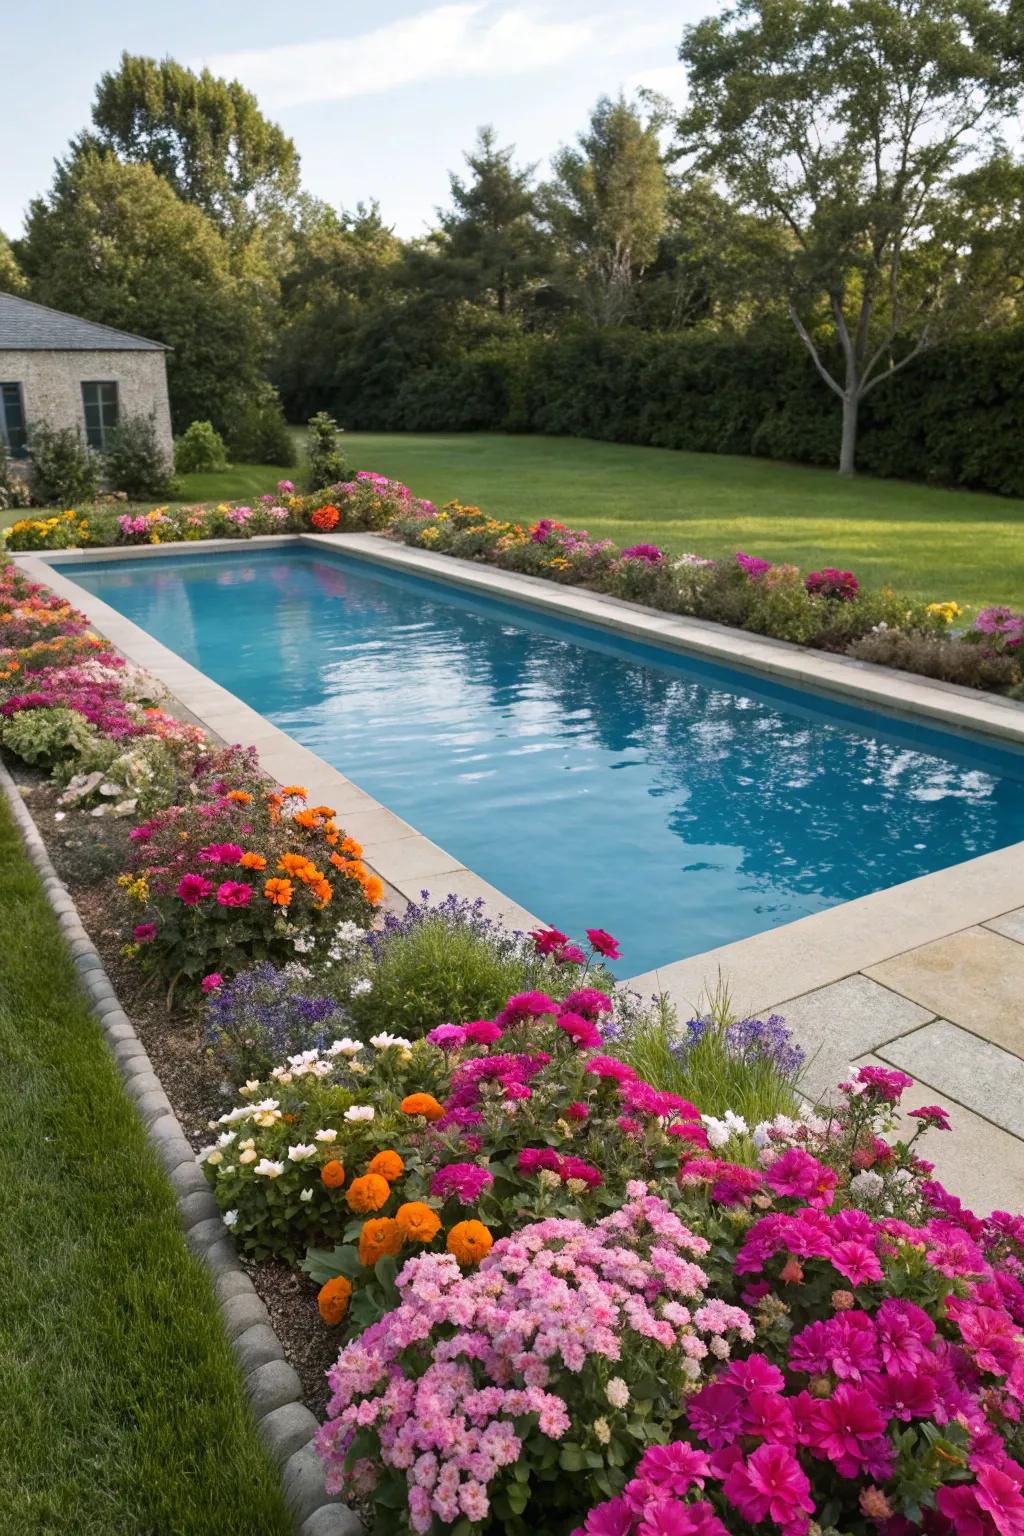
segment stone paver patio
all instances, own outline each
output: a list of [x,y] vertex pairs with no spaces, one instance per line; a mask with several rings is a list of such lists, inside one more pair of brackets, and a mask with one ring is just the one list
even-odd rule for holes
[[932,1102],[948,1110],[954,1135],[930,1134],[925,1155],[936,1164],[936,1176],[979,1214],[996,1209],[1020,1210],[1024,1204],[1024,912],[1022,908],[913,949],[865,970],[776,1005],[810,1059],[803,1084],[808,1097],[822,1097],[852,1064],[880,1064],[900,1068],[915,1079],[915,1089],[903,1099],[909,1108]]

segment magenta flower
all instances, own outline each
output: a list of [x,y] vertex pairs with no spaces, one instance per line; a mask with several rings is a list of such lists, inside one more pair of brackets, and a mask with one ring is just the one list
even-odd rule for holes
[[891,1464],[891,1447],[884,1435],[886,1422],[869,1391],[842,1383],[836,1387],[833,1397],[820,1401],[817,1412],[818,1436],[811,1444],[811,1449],[816,1456],[832,1462],[841,1476],[853,1477],[865,1472],[877,1477],[885,1477]]
[[475,1203],[483,1192],[493,1184],[493,1176],[488,1170],[476,1164],[462,1162],[445,1165],[435,1171],[431,1181],[431,1194],[443,1198],[453,1197],[466,1206]]
[[633,1081],[637,1075],[634,1069],[615,1058],[601,1055],[589,1057],[585,1067],[586,1071],[602,1078],[607,1078],[621,1084]]
[[864,1311],[848,1311],[836,1317],[812,1323],[792,1337],[789,1349],[789,1359],[792,1369],[811,1375],[835,1375],[838,1379],[858,1382],[879,1372],[881,1363],[873,1320]]
[[769,1167],[764,1176],[766,1185],[776,1194],[804,1200],[815,1206],[826,1206],[831,1203],[838,1180],[836,1174],[830,1169],[799,1147],[790,1147]]
[[723,1481],[723,1492],[744,1519],[754,1524],[769,1519],[789,1532],[806,1528],[807,1520],[800,1520],[799,1513],[810,1514],[814,1512],[814,1502],[810,1495],[810,1483],[791,1450],[782,1445],[764,1444],[755,1449],[746,1461],[736,1461]]
[[856,1081],[869,1087],[885,1100],[892,1103],[898,1102],[905,1090],[913,1086],[913,1079],[901,1071],[873,1066],[862,1066],[855,1075]]
[[133,930],[133,939],[140,943],[145,943],[150,942],[155,938],[157,931],[157,927],[155,923],[148,922],[136,925]]
[[608,995],[597,989],[584,987],[571,992],[563,999],[562,1008],[566,1011],[575,1013],[594,1020],[602,1013],[611,1013],[614,1005]]
[[833,1243],[827,1256],[833,1267],[854,1286],[880,1281],[883,1276],[882,1267],[872,1247],[857,1238]]
[[177,887],[177,895],[183,903],[189,906],[195,906],[212,894],[214,888],[212,882],[197,874],[186,874],[180,881]]
[[551,927],[531,931],[529,936],[534,942],[535,953],[544,956],[552,954],[568,941],[568,936],[555,928]]
[[215,972],[206,975],[201,982],[201,989],[204,994],[208,994],[216,990],[222,986],[224,980],[223,976]]
[[825,567],[820,571],[811,573],[805,578],[804,586],[808,593],[840,601],[850,601],[855,598],[859,589],[859,582],[852,572],[839,570],[833,567]]
[[737,552],[735,557],[738,565],[750,579],[755,581],[771,569],[771,562],[760,558],[747,555],[742,552]]
[[590,1112],[588,1106],[584,1103],[577,1101],[569,1104],[566,1108],[565,1115],[568,1120],[580,1122],[585,1121],[589,1116]]
[[690,1398],[686,1405],[688,1422],[694,1433],[714,1449],[731,1445],[743,1431],[741,1411],[742,1396],[735,1387],[719,1382],[712,1382]]
[[526,1021],[546,1014],[557,1015],[560,1006],[546,994],[536,991],[513,995],[509,998],[504,1008],[496,1015],[495,1023],[502,1027],[513,1027]]
[[232,843],[210,844],[198,850],[198,858],[204,862],[225,865],[237,865],[243,856],[243,851],[241,847]]
[[467,1037],[465,1029],[461,1026],[449,1023],[445,1023],[435,1027],[426,1034],[426,1041],[443,1049],[454,1049],[464,1044]]
[[937,1394],[934,1381],[926,1374],[916,1370],[878,1377],[872,1384],[871,1389],[877,1405],[887,1417],[909,1421],[914,1418],[928,1418],[934,1414],[937,1404]]
[[246,907],[250,904],[252,893],[252,888],[243,882],[225,881],[218,888],[216,894],[217,903],[224,907],[240,908]]
[[926,1126],[943,1131],[948,1131],[952,1129],[947,1111],[938,1105],[927,1105],[908,1112],[910,1116],[919,1120]]
[[656,545],[641,543],[622,550],[621,558],[625,561],[630,561],[653,566],[661,565],[664,561],[664,552]]
[[556,1021],[557,1027],[571,1039],[579,1049],[594,1049],[602,1044],[602,1037],[600,1031],[592,1021],[576,1013],[566,1012],[560,1015]]
[[619,942],[605,931],[600,929],[588,929],[585,933],[594,950],[605,958],[614,960],[620,957]]
[[475,1044],[488,1045],[493,1043],[500,1038],[502,1030],[497,1024],[489,1020],[477,1020],[463,1026],[465,1038]]
[[571,1536],[629,1536],[634,1524],[634,1513],[624,1499],[617,1498],[595,1506],[588,1512],[583,1526],[576,1529]]
[[586,957],[582,949],[577,944],[566,944],[555,952],[554,959],[557,964],[584,964]]

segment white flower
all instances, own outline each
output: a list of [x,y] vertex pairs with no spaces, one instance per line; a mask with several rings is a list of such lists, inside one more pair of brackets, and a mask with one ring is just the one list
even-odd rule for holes
[[202,1148],[196,1155],[197,1161],[201,1164],[206,1163],[212,1159],[216,1162],[220,1162],[221,1158],[215,1143]]
[[382,1032],[370,1038],[369,1044],[377,1050],[382,1050],[396,1047],[405,1050],[411,1049],[412,1042],[404,1037],[393,1035],[387,1032]]
[[296,1163],[300,1163],[309,1160],[317,1155],[317,1147],[313,1144],[298,1144],[288,1148],[288,1157],[291,1162]]
[[251,1118],[254,1112],[250,1106],[238,1106],[229,1112],[219,1117],[216,1123],[224,1125],[234,1125]]
[[219,1164],[223,1161],[223,1153],[215,1147],[208,1150],[204,1159],[205,1163],[215,1166]]
[[350,990],[352,996],[359,996],[364,995],[372,990],[372,983],[370,979],[366,978],[360,978],[353,983]]
[[281,1083],[288,1084],[292,1082],[293,1078],[292,1072],[283,1066],[279,1066],[272,1069],[271,1076],[274,1080]]
[[781,1113],[775,1116],[773,1123],[773,1128],[778,1131],[784,1134],[792,1134],[796,1127],[796,1123],[793,1119]]
[[731,1134],[730,1128],[725,1121],[709,1115],[702,1115],[702,1120],[706,1129],[709,1148],[715,1149],[721,1148],[729,1141]]
[[310,1187],[299,1192],[299,1198],[300,1202],[307,1203],[311,1201],[313,1197],[313,1191]]
[[343,1055],[347,1057],[355,1057],[363,1048],[362,1043],[346,1037],[340,1040],[334,1040],[327,1049],[327,1055],[332,1056]]
[[715,1336],[710,1339],[709,1348],[712,1354],[721,1360],[728,1359],[730,1355],[730,1346],[727,1340],[719,1336]]
[[323,1143],[332,1143],[337,1139],[338,1131],[332,1127],[326,1129],[318,1130],[315,1134],[315,1141]]
[[293,940],[293,947],[296,952],[303,954],[311,952],[315,947],[316,940],[314,936],[300,933]]
[[319,1051],[314,1048],[288,1057],[288,1063],[294,1068],[300,1068],[316,1062],[319,1058]]
[[224,1225],[230,1229],[236,1225],[239,1218],[239,1214],[237,1210],[230,1210],[223,1213],[222,1218]]
[[610,1426],[605,1418],[601,1417],[594,1421],[592,1428],[596,1439],[600,1444],[605,1445],[609,1443],[611,1436]]
[[770,1122],[762,1121],[757,1124],[752,1134],[755,1147],[759,1150],[763,1149],[769,1142],[769,1136]]
[[743,1117],[734,1113],[732,1110],[726,1110],[724,1117],[724,1122],[734,1134],[741,1135],[748,1133],[748,1127],[747,1123]]
[[261,1084],[259,1080],[247,1080],[244,1085],[239,1091],[243,1097],[250,1097],[254,1095],[259,1091]]
[[351,1106],[345,1113],[344,1119],[349,1122],[369,1122],[373,1120],[376,1112],[372,1106]]
[[253,1170],[254,1174],[272,1179],[279,1177],[284,1172],[284,1163],[275,1161],[267,1158],[262,1158]]
[[861,1170],[850,1180],[850,1189],[859,1199],[874,1200],[881,1194],[884,1188],[884,1181],[879,1174],[871,1170]]
[[631,1395],[627,1384],[621,1377],[613,1377],[608,1382],[605,1389],[608,1400],[613,1407],[620,1409],[624,1408],[629,1401]]
[[700,1363],[697,1359],[690,1357],[684,1357],[681,1363],[682,1372],[688,1379],[695,1380],[699,1378],[701,1369]]
[[217,1145],[222,1148],[232,1144],[236,1138],[237,1133],[233,1131],[225,1131],[218,1136]]
[[239,1154],[239,1163],[246,1165],[253,1163],[257,1160],[257,1153],[253,1148],[248,1147]]

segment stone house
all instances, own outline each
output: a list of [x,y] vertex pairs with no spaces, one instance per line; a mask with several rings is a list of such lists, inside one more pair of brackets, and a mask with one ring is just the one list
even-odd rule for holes
[[161,445],[170,456],[173,449],[165,360],[168,349],[161,343],[108,327],[5,293],[0,293],[0,438],[15,465],[27,455],[27,429],[38,422],[53,428],[73,428],[86,445],[102,453],[109,435],[120,419],[141,414],[153,416]]

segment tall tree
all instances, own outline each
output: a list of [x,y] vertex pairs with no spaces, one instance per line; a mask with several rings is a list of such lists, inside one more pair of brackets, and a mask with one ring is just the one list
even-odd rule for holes
[[260,386],[267,337],[251,285],[237,275],[227,240],[200,209],[182,201],[149,165],[124,165],[108,155],[84,154],[57,181],[51,196],[31,203],[25,238],[16,245],[19,260],[38,301],[163,342],[173,348],[167,360],[174,426],[179,431],[194,419],[209,419],[222,430],[230,430],[237,403]]
[[10,242],[4,234],[0,231],[0,293],[26,294],[28,285],[24,275],[21,271]]
[[545,191],[546,211],[552,227],[576,265],[580,278],[584,307],[596,325],[621,324],[632,306],[636,283],[657,254],[666,219],[667,183],[654,120],[645,122],[638,111],[621,96],[616,100],[602,98],[594,109],[587,130],[578,136],[576,147],[562,148],[553,158],[554,178]]
[[116,71],[101,76],[92,111],[93,131],[79,140],[79,148],[105,147],[126,163],[149,163],[183,200],[196,204],[223,229],[244,229],[292,204],[299,190],[299,158],[292,140],[260,112],[256,98],[238,82],[223,80],[204,69],[198,74],[169,58],[159,61],[125,52]]
[[520,297],[551,269],[550,240],[539,226],[537,195],[534,185],[535,166],[518,166],[513,162],[514,146],[499,147],[492,127],[479,128],[476,146],[465,157],[471,176],[466,180],[450,172],[451,209],[438,211],[440,229],[435,244],[450,289],[457,288],[474,302],[491,302],[502,316],[510,312]]
[[777,223],[788,237],[782,257],[766,272],[823,380],[842,402],[841,473],[854,473],[859,404],[869,392],[898,375],[913,358],[964,323],[970,313],[963,257],[970,240],[970,223],[956,215],[951,183],[973,163],[983,163],[997,147],[999,131],[1021,99],[1024,26],[1016,0],[737,0],[722,13],[687,29],[679,53],[689,72],[689,106],[678,123],[679,148],[697,169],[721,176],[742,207]]

